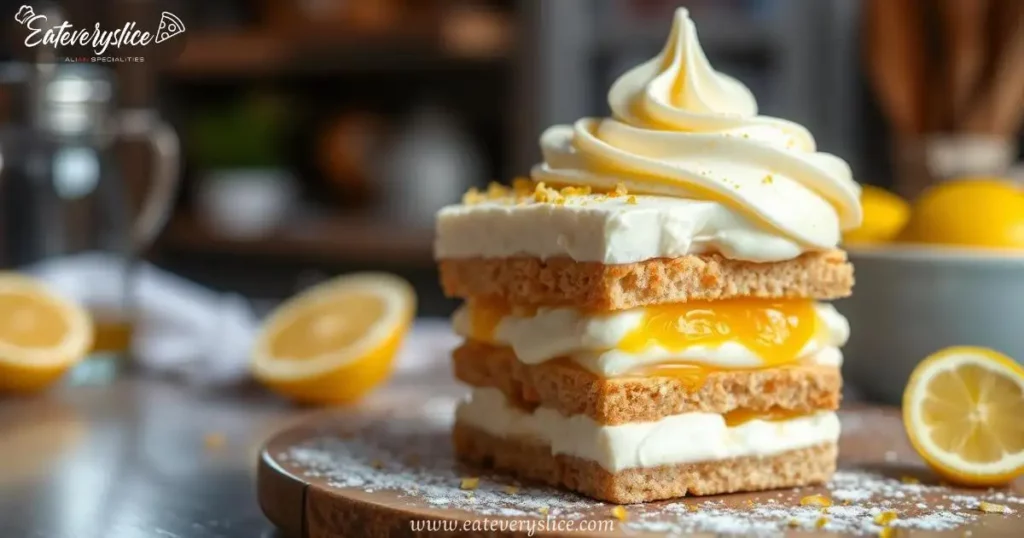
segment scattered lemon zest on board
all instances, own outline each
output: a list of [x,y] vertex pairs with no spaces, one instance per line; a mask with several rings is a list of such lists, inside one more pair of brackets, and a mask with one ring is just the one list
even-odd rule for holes
[[979,510],[986,513],[999,513],[1006,514],[1012,512],[1010,508],[1004,505],[982,501],[978,507]]
[[898,514],[895,511],[889,510],[878,513],[874,518],[873,522],[878,525],[882,526],[886,526],[898,518]]
[[832,501],[828,498],[824,496],[819,494],[814,495],[806,496],[800,499],[800,506],[815,506],[828,507],[833,505]]
[[226,443],[226,436],[222,433],[215,432],[213,433],[209,433],[204,436],[204,445],[207,450],[216,450],[222,448]]

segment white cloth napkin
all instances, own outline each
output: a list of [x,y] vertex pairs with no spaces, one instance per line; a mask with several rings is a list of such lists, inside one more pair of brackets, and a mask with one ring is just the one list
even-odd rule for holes
[[452,331],[450,319],[444,318],[418,318],[403,343],[396,358],[395,368],[396,372],[404,373],[411,372],[423,372],[449,366],[451,351],[463,340]]
[[[247,301],[239,296],[217,293],[141,261],[134,269],[133,303],[136,314],[132,340],[132,356],[144,367],[158,371],[176,374],[196,383],[220,383],[236,381],[247,376],[250,349],[259,323]],[[59,292],[78,301],[91,311],[117,314],[124,308],[124,265],[119,257],[103,253],[88,253],[48,260],[29,268],[29,272],[49,283]]]
[[[226,384],[248,379],[251,348],[260,323],[247,300],[237,295],[219,293],[141,261],[134,269],[133,303],[136,314],[131,350],[133,358],[144,367],[158,372],[176,375],[194,384]],[[121,258],[103,253],[89,253],[48,260],[26,270],[52,285],[56,291],[78,301],[92,311],[118,312],[123,306],[124,276]],[[458,341],[447,320],[417,320],[396,358],[396,371],[418,371],[440,366]]]

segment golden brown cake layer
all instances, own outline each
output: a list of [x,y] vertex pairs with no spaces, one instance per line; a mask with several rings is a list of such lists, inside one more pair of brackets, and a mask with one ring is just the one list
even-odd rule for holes
[[683,379],[668,377],[601,378],[565,360],[550,361],[537,365],[527,365],[517,360],[510,348],[468,341],[453,352],[454,374],[460,380],[475,387],[491,387],[501,390],[509,401],[521,408],[532,409],[538,405],[555,409],[566,415],[584,414],[605,425],[657,420],[667,416],[689,412],[708,412],[722,414],[737,410],[760,412],[784,410],[799,413],[838,409],[841,397],[841,377],[838,367],[805,365],[755,370],[712,371],[699,388],[694,388]]
[[532,258],[482,259],[444,259],[439,261],[442,287],[449,297],[472,298],[524,306],[568,306],[598,310],[616,310],[654,304],[665,304],[701,300],[719,300],[742,297],[834,299],[849,296],[854,281],[852,265],[848,262],[844,251],[807,253],[795,259],[776,263],[757,263],[731,260],[718,255],[692,255],[671,259],[655,259],[633,264],[611,265],[573,261],[565,258],[544,260]]
[[774,456],[737,458],[725,460],[632,469],[611,473],[594,462],[570,456],[551,454],[550,447],[533,440],[499,438],[467,425],[456,423],[453,432],[453,444],[456,457],[471,464],[480,465],[511,473],[520,479],[540,481],[558,487],[563,487],[600,500],[622,504],[638,503],[693,495],[697,496],[801,486],[828,482],[835,470],[837,449],[834,443],[785,452]]

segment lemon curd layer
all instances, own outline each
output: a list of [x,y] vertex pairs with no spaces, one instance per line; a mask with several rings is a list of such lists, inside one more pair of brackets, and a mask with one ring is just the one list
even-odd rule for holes
[[693,366],[732,369],[764,368],[806,362],[838,366],[843,360],[838,348],[845,344],[849,331],[848,322],[831,305],[807,300],[763,300],[741,299],[737,300],[651,306],[612,312],[586,312],[570,308],[539,308],[534,311],[513,311],[505,307],[471,301],[456,312],[453,322],[456,332],[467,338],[491,344],[511,347],[521,362],[536,364],[565,356],[595,374],[608,377],[646,373],[670,374],[669,367],[684,371]]
[[611,473],[627,469],[721,460],[740,457],[769,456],[788,451],[836,442],[840,431],[839,420],[834,412],[824,411],[803,415],[791,415],[775,413],[757,414],[742,411],[726,415],[698,412],[670,416],[656,421],[623,424],[611,426],[603,425],[584,415],[566,416],[557,411],[542,407],[529,412],[511,405],[499,390],[490,388],[476,388],[469,399],[458,407],[455,417],[458,423],[474,427],[499,438],[535,440],[550,446],[552,453],[569,455],[596,462]]

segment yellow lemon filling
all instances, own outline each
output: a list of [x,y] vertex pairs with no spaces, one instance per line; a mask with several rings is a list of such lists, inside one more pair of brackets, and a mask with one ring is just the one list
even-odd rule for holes
[[739,299],[727,301],[695,302],[652,306],[617,312],[583,312],[570,309],[516,308],[472,300],[466,310],[463,334],[473,340],[499,346],[511,345],[521,361],[532,365],[546,360],[589,361],[593,365],[593,357],[613,355],[617,365],[609,372],[594,372],[604,376],[673,376],[699,387],[708,374],[715,371],[779,367],[798,363],[804,358],[831,346],[838,356],[833,330],[821,318],[819,310],[827,307],[806,299],[780,300]]
[[817,317],[812,300],[770,301],[742,299],[729,301],[697,302],[646,307],[643,324],[635,329],[616,346],[623,351],[637,352],[654,345],[679,352],[694,346],[714,347],[729,342],[736,342],[758,354],[768,366],[792,362],[815,335],[817,328]]

